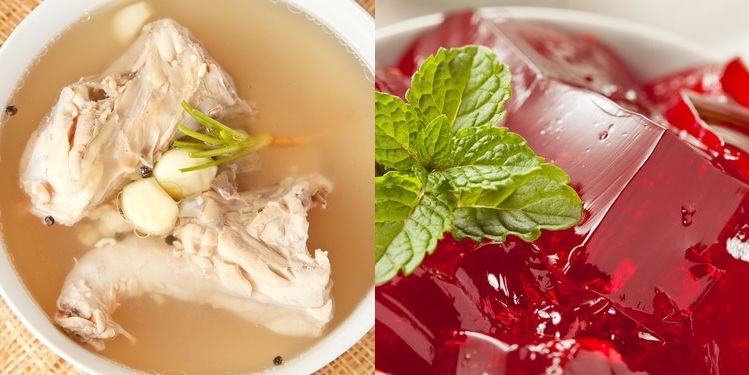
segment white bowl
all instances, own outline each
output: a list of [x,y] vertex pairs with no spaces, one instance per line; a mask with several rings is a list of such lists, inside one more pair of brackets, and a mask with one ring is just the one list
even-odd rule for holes
[[[67,27],[89,13],[114,0],[47,0],[32,12],[14,31],[0,50],[0,66],[2,70],[0,77],[0,105],[4,108],[29,67],[50,41]],[[128,369],[89,352],[55,328],[27,290],[14,269],[5,248],[4,241],[0,237],[0,293],[25,326],[41,341],[59,355],[78,368],[88,373],[114,375],[134,373]],[[374,19],[352,0],[283,0],[291,6],[325,25],[364,60],[371,75],[374,71],[374,42],[373,37]],[[374,289],[372,288],[348,318],[313,347],[281,367],[268,370],[272,374],[308,374],[316,371],[342,354],[364,336],[374,324]]]
[[[696,65],[712,62],[718,54],[685,38],[658,29],[619,19],[591,13],[549,8],[517,7],[487,7],[478,9],[481,15],[490,18],[503,14],[508,14],[513,18],[547,22],[577,32],[591,33],[620,54],[623,59],[633,70],[638,80],[645,81],[666,73]],[[387,66],[394,66],[404,51],[416,37],[434,28],[443,21],[445,15],[438,13],[414,18],[376,29],[376,56],[378,63]]]

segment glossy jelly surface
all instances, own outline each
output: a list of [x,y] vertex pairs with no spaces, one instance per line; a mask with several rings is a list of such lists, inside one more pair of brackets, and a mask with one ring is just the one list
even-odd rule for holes
[[376,289],[376,364],[379,371],[395,374],[735,374],[744,372],[749,356],[749,263],[748,185],[708,149],[689,144],[675,133],[647,118],[659,119],[657,103],[648,97],[618,57],[592,36],[573,34],[549,25],[502,19],[484,20],[470,12],[449,16],[442,25],[417,39],[397,66],[378,68],[378,88],[401,96],[415,67],[438,48],[480,43],[493,49],[512,70],[514,95],[504,125],[524,136],[537,153],[567,171],[585,203],[585,218],[575,229],[547,233],[531,244],[512,238],[502,244],[459,242],[448,236],[411,276],[398,278]]

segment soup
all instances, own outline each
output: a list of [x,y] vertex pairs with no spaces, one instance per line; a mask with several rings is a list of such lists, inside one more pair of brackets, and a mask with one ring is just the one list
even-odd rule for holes
[[[287,177],[319,172],[333,182],[326,209],[310,210],[310,248],[328,250],[333,277],[334,316],[326,332],[344,320],[371,287],[373,266],[370,249],[374,240],[371,227],[373,188],[368,180],[373,164],[371,79],[362,64],[331,34],[303,15],[289,9],[285,4],[268,1],[225,1],[220,8],[194,0],[178,2],[159,0],[146,2],[152,11],[149,21],[170,17],[189,29],[234,80],[240,97],[255,103],[257,114],[249,123],[249,132],[304,137],[314,134],[325,134],[315,141],[296,147],[260,150],[261,170],[239,177],[240,190],[277,183]],[[0,139],[0,165],[6,173],[0,184],[4,198],[0,202],[3,232],[10,256],[25,284],[47,314],[54,316],[61,286],[75,261],[90,250],[79,239],[79,225],[68,227],[60,225],[46,226],[40,218],[29,214],[29,197],[18,187],[20,158],[29,137],[58,98],[61,88],[83,77],[100,73],[127,48],[130,41],[122,42],[112,26],[119,11],[134,2],[115,2],[72,26],[51,45],[31,69],[12,101],[19,112],[5,121]],[[258,370],[272,366],[276,355],[288,360],[314,344],[317,339],[282,336],[250,323],[230,313],[199,304],[143,297],[123,302],[113,318],[138,340],[133,344],[121,337],[109,342],[101,355],[136,369],[160,372],[214,373]]]

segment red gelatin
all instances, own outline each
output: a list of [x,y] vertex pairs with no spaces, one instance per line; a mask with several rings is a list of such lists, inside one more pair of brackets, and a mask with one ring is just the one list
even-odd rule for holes
[[675,95],[683,91],[689,91],[704,95],[713,97],[720,96],[722,92],[720,80],[723,70],[723,66],[716,64],[710,64],[710,65],[691,68],[664,76],[655,79],[645,84],[643,88],[650,100],[654,103],[660,104],[672,102]]
[[[502,62],[511,68],[513,75],[513,105],[521,105],[537,80],[543,77],[590,89],[603,94],[627,108],[641,112],[650,112],[645,94],[629,69],[617,55],[593,36],[572,34],[557,26],[527,21],[518,21],[506,18],[487,20],[472,12],[467,12],[448,16],[438,28],[417,39],[406,52],[397,67],[405,75],[410,77],[425,58],[434,53],[441,47],[445,48],[458,47],[469,44],[477,44],[487,46],[496,52]],[[392,93],[402,96],[403,92]]]
[[729,96],[737,102],[745,107],[749,107],[749,71],[740,58],[736,58],[728,63],[721,79],[722,88]]
[[410,75],[406,76],[399,69],[394,67],[390,68],[382,67],[378,65],[376,69],[375,85],[375,89],[379,91],[391,93],[403,97],[406,91],[410,86]]
[[749,176],[746,169],[749,147],[749,72],[741,60],[737,58],[725,65],[711,64],[706,66],[689,69],[658,78],[644,85],[645,92],[675,131],[685,133],[689,142],[719,160],[723,167],[749,182]]
[[[712,160],[651,120],[624,110],[609,97],[632,108],[648,108],[627,70],[615,55],[592,38],[519,21],[486,21],[468,13],[448,17],[443,25],[416,40],[398,69],[409,75],[420,60],[440,46],[483,44],[492,47],[513,70],[515,97],[508,105],[507,126],[524,136],[536,152],[567,171],[585,203],[585,220],[574,229],[547,233],[531,245],[510,237],[505,244],[475,244],[446,238],[413,274],[376,288],[376,368],[392,374],[537,374],[549,371],[573,374],[598,373],[632,373],[671,374],[740,373],[749,357],[749,323],[740,320],[749,315],[749,302],[735,300],[749,284],[749,264],[736,258],[749,259],[749,226],[746,211],[748,185],[727,173],[719,160]],[[589,90],[613,87],[601,95]],[[592,83],[584,77],[593,74]]]

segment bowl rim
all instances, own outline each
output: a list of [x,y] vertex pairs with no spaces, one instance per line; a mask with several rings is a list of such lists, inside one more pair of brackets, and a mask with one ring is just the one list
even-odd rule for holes
[[[70,25],[103,6],[119,0],[45,0],[20,22],[0,48],[0,58],[4,74],[0,76],[0,104],[5,107],[23,81],[27,70],[51,42]],[[27,289],[14,267],[7,251],[3,234],[0,230],[0,295],[23,324],[33,335],[56,354],[79,369],[92,374],[132,375],[133,370],[89,351],[73,341],[56,328]],[[322,24],[338,38],[342,45],[358,56],[366,74],[374,76],[374,18],[353,0],[306,1],[302,0],[268,0],[275,2],[287,3],[291,10],[305,13],[307,17]],[[294,374],[313,373],[334,360],[358,342],[374,325],[374,282],[371,287],[347,318],[314,345],[282,366],[263,371],[269,374]],[[4,126],[0,121],[0,136]]]
[[[386,48],[397,38],[407,38],[409,43],[417,36],[441,24],[446,15],[472,9],[476,10],[480,15],[490,17],[501,14],[508,14],[514,18],[548,22],[553,24],[568,23],[589,26],[595,30],[606,30],[656,42],[686,52],[694,61],[686,61],[683,68],[695,63],[707,63],[716,61],[716,57],[727,58],[692,40],[669,31],[627,20],[605,15],[576,10],[541,7],[513,6],[488,6],[440,12],[431,13],[403,20],[376,28],[376,51]],[[378,58],[377,63],[394,63],[391,61],[383,61]],[[376,369],[375,374],[380,375],[388,375]],[[404,52],[399,50],[398,55]],[[616,50],[615,45],[610,46]]]

